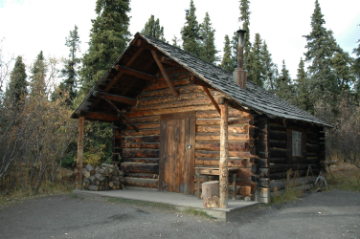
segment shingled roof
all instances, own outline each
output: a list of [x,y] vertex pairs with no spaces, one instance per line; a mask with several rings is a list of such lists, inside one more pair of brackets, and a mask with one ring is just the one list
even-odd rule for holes
[[[153,37],[137,33],[135,39],[139,37],[143,39],[149,44],[157,49],[162,53],[189,71],[194,75],[207,83],[216,89],[222,92],[242,106],[250,108],[258,113],[265,114],[272,119],[278,117],[280,118],[307,122],[326,127],[332,127],[332,126],[314,116],[283,100],[262,88],[248,81],[246,85],[246,89],[243,89],[233,81],[233,76],[226,71],[212,64],[202,60],[195,56],[184,51],[179,48],[166,43]],[[89,96],[100,83],[105,81],[106,76],[104,76],[90,92],[78,109],[74,112],[73,116],[80,109],[85,108],[91,102],[85,102]],[[120,57],[114,64],[114,67],[121,58]]]

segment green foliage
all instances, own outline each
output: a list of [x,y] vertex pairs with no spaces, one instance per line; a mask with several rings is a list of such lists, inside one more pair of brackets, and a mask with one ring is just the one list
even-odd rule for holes
[[181,46],[177,43],[181,40],[179,39],[174,35],[174,38],[172,40],[172,45],[175,46],[179,48],[181,48]]
[[276,64],[273,63],[272,59],[271,54],[268,50],[267,44],[264,40],[262,46],[261,51],[261,61],[263,69],[263,80],[265,88],[273,92],[275,88],[275,83],[274,81],[276,73],[276,68],[277,68]]
[[[250,32],[250,13],[251,15],[249,4],[250,6],[250,1],[248,0],[240,0],[240,14],[239,21],[243,21],[243,30],[246,30],[246,33],[244,37],[244,67],[248,72],[248,74],[251,74],[251,69],[250,65],[252,60],[250,56],[251,52]],[[235,46],[235,52],[235,56],[237,56],[237,49]]]
[[157,18],[155,22],[154,14],[153,16],[152,14],[148,21],[145,25],[143,30],[140,32],[143,34],[151,36],[166,42],[166,40],[164,37],[164,29],[161,25],[160,27],[160,22]]
[[283,60],[283,63],[281,72],[279,77],[275,79],[275,85],[276,87],[275,92],[277,96],[291,103],[294,103],[294,96],[293,85],[291,84],[291,80],[289,74],[289,73],[286,67],[285,60]]
[[314,105],[310,102],[312,102],[310,98],[311,92],[311,87],[310,89],[311,82],[305,70],[304,62],[302,58],[300,60],[299,67],[297,71],[297,77],[295,81],[297,92],[297,106],[302,109],[309,112],[313,112],[315,110],[313,109]]
[[31,80],[30,84],[31,90],[31,95],[34,96],[44,95],[45,93],[46,85],[45,80],[47,69],[46,63],[45,62],[45,58],[43,57],[43,53],[41,50],[35,61],[31,70],[31,77],[30,75]]
[[89,48],[88,52],[84,56],[82,60],[83,66],[80,73],[83,90],[86,92],[101,78],[115,61],[123,52],[129,39],[130,34],[128,30],[130,18],[127,14],[130,10],[130,0],[97,0],[95,10],[97,14],[96,19],[92,20],[92,27],[90,35]]
[[210,63],[214,64],[214,62],[218,60],[216,56],[217,51],[215,45],[214,41],[215,41],[214,35],[215,31],[212,27],[212,24],[208,13],[207,11],[203,22],[199,27],[199,33],[201,41],[200,48],[200,58]]
[[186,17],[186,21],[185,25],[182,29],[181,32],[183,44],[183,49],[187,52],[192,54],[198,57],[200,57],[200,51],[201,53],[200,44],[199,25],[196,19],[195,11],[196,11],[193,0],[191,0],[190,5],[189,15],[187,16]]
[[77,65],[81,62],[80,58],[77,58],[76,54],[79,48],[80,40],[78,33],[78,28],[75,24],[74,30],[70,32],[65,44],[69,49],[70,50],[69,54],[69,58],[64,60],[64,67],[61,71],[61,76],[66,78],[59,84],[60,91],[67,91],[69,95],[69,97],[67,101],[66,100],[67,105],[71,105],[72,100],[76,97],[76,86],[78,73],[77,72]]
[[27,75],[26,74],[25,64],[23,63],[22,58],[21,56],[18,56],[15,63],[14,67],[10,75],[10,80],[7,91],[6,92],[6,96],[7,100],[11,102],[13,104],[17,105],[22,98],[22,97],[26,96],[28,83],[26,80]]
[[252,61],[248,63],[247,68],[251,69],[249,73],[248,74],[248,80],[262,87],[263,87],[264,83],[265,69],[263,64],[262,49],[263,48],[262,44],[262,40],[259,33],[256,33],[255,37],[255,41],[251,52],[251,57]]
[[230,40],[228,35],[225,35],[225,40],[223,52],[224,52],[222,61],[220,65],[219,66],[223,68],[225,70],[231,73],[234,71],[233,62],[231,58],[231,49]]
[[[355,54],[357,58],[355,59],[353,64],[352,67],[352,71],[357,78],[360,79],[360,38],[357,42],[359,43],[358,47],[353,49],[353,53]],[[358,26],[360,26],[359,24]]]

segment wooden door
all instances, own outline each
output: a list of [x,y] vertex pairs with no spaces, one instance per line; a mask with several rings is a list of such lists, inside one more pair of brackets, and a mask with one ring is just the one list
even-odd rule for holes
[[159,190],[162,191],[175,192],[187,194],[193,194],[194,174],[194,164],[195,142],[195,112],[188,112],[184,113],[161,115],[160,132],[160,151],[159,174]]

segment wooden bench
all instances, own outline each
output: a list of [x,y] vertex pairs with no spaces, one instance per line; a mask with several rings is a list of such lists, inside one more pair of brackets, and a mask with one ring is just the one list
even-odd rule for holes
[[[205,175],[209,176],[210,175],[214,175],[219,176],[220,174],[220,169],[216,167],[207,167],[203,166],[205,167],[195,167],[195,174],[197,178],[198,181],[197,186],[197,198],[200,199],[200,175]],[[228,168],[229,172],[229,176],[230,175],[232,171],[233,187],[233,198],[231,199],[235,200],[236,198],[236,192],[237,188],[236,181],[236,170],[237,172],[238,168]],[[208,181],[208,177],[207,176],[206,181]]]

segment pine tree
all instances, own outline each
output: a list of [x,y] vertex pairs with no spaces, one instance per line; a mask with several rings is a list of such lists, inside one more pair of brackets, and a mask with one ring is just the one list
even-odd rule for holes
[[196,11],[193,0],[191,0],[189,13],[186,17],[186,21],[185,25],[182,29],[181,32],[183,44],[183,49],[187,52],[199,57],[200,57],[200,46],[199,42],[200,40],[199,31],[199,27],[198,23],[196,19],[195,11]]
[[[355,86],[356,88],[357,93],[360,94],[360,38],[357,42],[359,43],[358,47],[353,49],[353,53],[357,56],[356,57],[353,63],[351,70],[353,74],[357,77],[357,82]],[[358,26],[360,26],[359,24]]]
[[80,63],[80,59],[76,55],[79,48],[80,40],[78,33],[78,28],[75,24],[74,30],[70,32],[65,44],[70,50],[68,59],[65,59],[65,62],[64,69],[61,70],[61,76],[65,77],[64,81],[60,83],[59,87],[61,91],[67,91],[69,94],[69,99],[66,103],[70,105],[72,100],[75,98],[76,94],[76,88],[77,78],[78,74],[76,69],[78,64]]
[[140,32],[143,34],[151,36],[166,42],[166,40],[164,37],[164,29],[161,25],[160,27],[160,21],[159,19],[155,20],[154,14],[153,16],[152,14],[148,21],[145,25],[143,30]]
[[199,33],[201,41],[200,50],[200,58],[208,62],[213,63],[218,60],[216,56],[217,51],[215,45],[214,41],[215,41],[214,35],[215,31],[212,27],[212,24],[208,13],[207,11],[203,22],[199,27]]
[[341,50],[341,51],[335,53],[333,57],[331,59],[331,64],[333,71],[334,74],[336,78],[338,91],[339,93],[345,90],[349,90],[352,83],[355,82],[355,78],[353,74],[351,72],[351,66],[353,61],[349,54]]
[[309,71],[311,74],[313,92],[312,93],[316,100],[322,97],[333,96],[337,94],[336,80],[331,70],[331,58],[336,49],[336,44],[331,31],[327,31],[324,25],[325,23],[324,16],[321,12],[321,8],[317,0],[315,2],[315,9],[313,14],[311,18],[311,24],[312,30],[310,34],[305,36],[307,43],[306,47],[307,51],[305,54],[305,60],[311,63],[309,67]]
[[271,54],[268,49],[267,45],[265,41],[263,41],[261,52],[261,59],[262,65],[264,69],[264,77],[263,79],[267,89],[273,92],[275,89],[275,85],[274,81],[275,77],[274,78],[275,73],[275,69],[277,66],[273,63],[272,59]]
[[35,61],[31,70],[31,77],[30,75],[31,80],[30,84],[31,90],[31,95],[34,96],[43,96],[45,92],[46,86],[45,80],[46,74],[47,68],[46,70],[46,65],[45,60],[43,56],[43,52],[41,50]]
[[26,68],[21,56],[17,56],[15,64],[14,67],[10,75],[10,81],[8,87],[6,91],[6,96],[5,96],[8,102],[12,104],[17,105],[24,96],[26,96],[28,83],[26,80],[27,75],[26,74]]
[[128,30],[130,19],[128,15],[127,15],[130,10],[130,0],[96,0],[96,7],[95,11],[97,15],[96,19],[92,21],[92,27],[90,35],[89,49],[82,59],[83,66],[81,72],[81,80],[83,84],[84,91],[86,92],[102,77],[124,50],[129,39],[130,32]]
[[172,45],[175,46],[179,48],[181,48],[181,46],[177,43],[181,40],[179,39],[174,35],[174,38],[172,40]]
[[251,57],[252,61],[248,63],[248,68],[252,69],[248,75],[249,82],[250,81],[260,86],[264,86],[264,81],[265,69],[263,64],[262,55],[262,40],[259,33],[256,33],[255,37],[255,41],[253,47],[252,46]]
[[231,73],[234,71],[233,62],[231,58],[231,49],[230,40],[228,35],[225,35],[225,40],[223,52],[224,52],[221,64],[219,66],[223,68],[224,70],[229,72]]
[[281,72],[279,77],[275,80],[276,86],[276,91],[275,91],[277,96],[289,102],[290,103],[295,103],[294,101],[293,88],[289,74],[289,73],[286,67],[285,60],[283,60],[283,63]]
[[[244,68],[249,72],[247,73],[251,73],[250,65],[252,60],[249,56],[251,53],[250,31],[250,15],[251,13],[249,9],[250,1],[248,0],[241,0],[240,3],[240,12],[241,14],[239,18],[239,21],[243,21],[243,30],[246,30],[246,33],[244,37]],[[236,50],[236,56],[237,54],[237,48]]]
[[297,72],[297,77],[295,81],[296,86],[297,90],[297,106],[302,109],[311,113],[315,112],[314,111],[314,105],[310,102],[312,102],[310,98],[311,94],[311,83],[309,78],[305,70],[305,67],[303,59],[301,57]]

